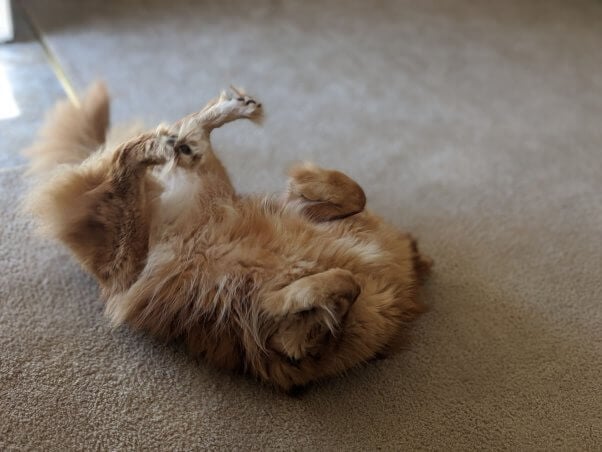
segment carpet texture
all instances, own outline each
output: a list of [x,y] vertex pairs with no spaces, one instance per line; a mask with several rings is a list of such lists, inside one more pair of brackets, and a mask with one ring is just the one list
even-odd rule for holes
[[602,99],[602,3],[594,1],[422,2],[170,2],[168,8],[155,1],[93,2],[32,0],[25,3],[78,88],[101,75],[115,95],[115,118],[141,116],[148,121],[171,120],[194,109],[231,81],[243,85],[264,102],[268,117],[262,129],[248,123],[232,124],[216,132],[215,144],[241,191],[275,191],[285,183],[281,172],[293,161],[306,158],[347,172],[365,188],[371,208],[418,237],[422,248],[437,264],[422,295],[431,310],[417,321],[408,351],[316,386],[301,399],[292,399],[237,376],[213,370],[188,358],[180,349],[122,329],[109,329],[93,282],[75,264],[64,249],[35,237],[29,220],[16,212],[24,186],[20,170],[0,172],[0,449],[82,449],[449,450],[600,450],[602,439]]

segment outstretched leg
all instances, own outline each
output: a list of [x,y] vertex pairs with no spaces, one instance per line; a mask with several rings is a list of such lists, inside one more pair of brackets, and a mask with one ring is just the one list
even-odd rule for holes
[[197,136],[197,138],[208,139],[209,135],[213,129],[218,128],[229,122],[241,119],[249,119],[256,122],[260,122],[263,116],[263,111],[261,103],[252,97],[248,96],[242,91],[232,87],[230,91],[223,91],[218,98],[211,100],[200,112],[192,114],[177,122],[175,126],[179,128],[178,136],[182,139],[188,136]]
[[354,181],[346,175],[338,171],[323,169],[311,163],[304,163],[293,167],[289,173],[288,187],[285,201],[289,206],[300,210],[302,214],[316,221],[326,221],[344,218],[362,212],[366,203],[366,197],[361,187]]
[[322,343],[326,336],[336,334],[341,321],[360,292],[360,287],[351,272],[340,268],[336,268],[299,279],[282,289],[272,294],[266,298],[264,308],[269,315],[277,320],[277,329],[270,339],[270,346],[277,351],[292,359],[298,360],[310,353]]

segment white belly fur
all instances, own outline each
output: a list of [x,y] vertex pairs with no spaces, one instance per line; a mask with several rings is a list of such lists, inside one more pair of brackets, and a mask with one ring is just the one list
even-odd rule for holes
[[157,179],[163,184],[164,188],[160,198],[160,211],[164,222],[171,222],[181,216],[184,212],[192,210],[195,202],[195,194],[198,193],[200,186],[200,180],[197,174],[186,169],[169,164],[156,170],[154,174]]

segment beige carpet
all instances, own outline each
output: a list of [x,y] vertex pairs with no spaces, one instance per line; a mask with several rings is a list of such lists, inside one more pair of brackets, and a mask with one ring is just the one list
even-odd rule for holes
[[283,184],[282,171],[292,160],[307,158],[346,170],[365,187],[371,207],[416,236],[438,266],[423,295],[432,310],[417,322],[409,351],[315,387],[300,400],[291,399],[239,377],[217,372],[187,358],[179,349],[124,330],[112,331],[104,320],[93,281],[81,272],[63,249],[34,237],[30,223],[15,212],[24,187],[19,169],[0,173],[0,449],[121,449],[438,450],[600,450],[602,443],[602,4],[596,1],[400,2],[170,2],[168,8],[155,1],[103,2],[56,1],[26,2],[78,88],[102,75],[117,96],[116,117],[139,113],[149,120],[172,119],[199,105],[230,81],[242,84],[264,101],[269,117],[261,130],[244,122],[219,130],[215,141],[241,190],[275,190]]

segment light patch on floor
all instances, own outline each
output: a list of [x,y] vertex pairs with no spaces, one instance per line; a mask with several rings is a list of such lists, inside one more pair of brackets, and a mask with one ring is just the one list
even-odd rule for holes
[[15,98],[12,87],[7,75],[7,72],[2,62],[0,62],[0,120],[2,120],[14,118],[20,115],[20,110]]
[[12,12],[10,0],[0,0],[0,43],[12,40],[14,35],[14,32],[12,18]]

